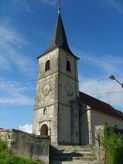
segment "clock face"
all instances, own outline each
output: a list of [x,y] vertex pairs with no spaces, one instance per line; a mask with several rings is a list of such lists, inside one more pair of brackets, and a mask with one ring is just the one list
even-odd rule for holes
[[43,91],[42,91],[44,96],[47,96],[49,93],[51,89],[51,86],[48,84],[46,84],[43,89]]
[[68,96],[72,96],[73,94],[73,90],[71,86],[69,85],[68,84],[65,88],[66,93]]

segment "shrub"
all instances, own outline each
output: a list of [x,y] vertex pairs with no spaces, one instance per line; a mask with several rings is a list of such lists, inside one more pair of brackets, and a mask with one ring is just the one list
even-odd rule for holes
[[106,156],[106,163],[109,164],[114,164],[118,163],[119,164],[123,164],[123,135],[121,135],[118,131],[117,126],[111,126],[107,124],[106,123],[104,130],[104,141]]
[[6,142],[5,142],[0,139],[0,152],[7,149],[7,145]]

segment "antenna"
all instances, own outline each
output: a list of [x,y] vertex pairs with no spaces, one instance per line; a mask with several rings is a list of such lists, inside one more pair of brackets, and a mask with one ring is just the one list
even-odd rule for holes
[[58,0],[58,14],[60,14],[60,8],[61,10],[60,4],[60,0]]

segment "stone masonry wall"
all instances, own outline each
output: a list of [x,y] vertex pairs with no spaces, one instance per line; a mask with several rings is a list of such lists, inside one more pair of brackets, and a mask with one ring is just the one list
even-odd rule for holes
[[[0,129],[0,138],[5,141],[7,141],[10,146],[10,150],[16,155],[22,157],[30,158],[30,159],[42,161],[45,164],[49,164],[49,148],[50,140],[48,136],[46,137],[37,136],[32,134],[27,133],[17,130],[12,130]],[[8,138],[7,136],[9,136],[9,140]]]

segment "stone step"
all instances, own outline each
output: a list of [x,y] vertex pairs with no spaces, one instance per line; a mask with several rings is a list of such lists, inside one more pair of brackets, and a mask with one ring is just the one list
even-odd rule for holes
[[51,154],[51,159],[61,160],[65,161],[64,160],[68,161],[69,160],[90,160],[88,161],[92,160],[91,161],[96,159],[94,155],[95,154],[90,153],[86,153],[86,152],[82,154],[78,153],[60,153],[56,154],[58,153],[54,154]]
[[75,156],[94,156],[94,154],[93,150],[89,149],[88,150],[86,149],[87,150],[81,149],[70,148],[68,147],[66,148],[65,146],[63,150],[63,146],[62,148],[60,147],[61,148],[51,147],[50,148],[51,155],[58,155],[67,154],[71,154]]
[[77,160],[73,161],[75,160],[71,161],[57,161],[53,160],[55,161],[50,161],[50,164],[104,164],[104,162],[103,161],[99,161],[93,160],[95,161],[89,161]]
[[64,160],[62,161],[67,160],[86,160],[90,161],[95,160],[97,159],[93,156],[78,156],[66,155],[63,155],[59,156],[52,156],[51,159],[53,160],[57,159],[55,160]]
[[55,146],[57,145],[54,146],[54,145],[50,147],[50,155],[51,153],[50,159],[50,163],[53,164],[60,164],[58,163],[65,164],[102,164],[97,162],[99,161],[96,161],[96,156],[95,158],[94,152],[91,146],[87,145],[88,146],[66,146],[62,145],[58,146],[59,145]]
[[75,157],[73,156],[78,157],[82,157],[86,156],[89,157],[93,157],[94,155],[94,153],[88,152],[81,152],[83,153],[79,152],[69,152],[71,153],[64,152],[66,153],[62,152],[51,152],[51,156],[64,156],[62,155],[67,156],[71,156]]
[[93,148],[93,146],[91,145],[84,145],[86,146],[82,145],[54,145],[52,144],[51,146],[56,148],[59,149],[74,149],[72,148],[81,149],[85,149],[83,150],[88,149],[86,150],[90,149],[89,150]]
[[93,151],[92,147],[88,146],[51,146],[51,148],[57,149],[59,151],[69,152],[76,151],[81,152],[79,151],[83,152],[87,151],[85,152],[89,151],[89,152]]

